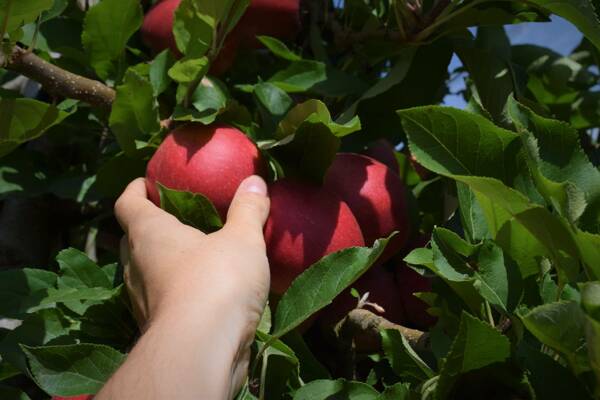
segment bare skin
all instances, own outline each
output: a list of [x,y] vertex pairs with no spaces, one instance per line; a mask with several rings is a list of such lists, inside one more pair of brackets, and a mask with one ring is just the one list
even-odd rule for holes
[[122,247],[122,256],[125,267],[125,279],[143,334],[124,363],[95,398],[99,400],[120,399],[231,399],[245,382],[250,354],[250,347],[268,295],[270,277],[262,228],[270,211],[266,185],[260,177],[250,177],[241,184],[229,210],[226,226],[218,232],[208,235],[181,223],[174,217],[160,209],[147,199],[144,179],[139,179],[131,183],[117,202],[115,208],[116,215],[126,234]]

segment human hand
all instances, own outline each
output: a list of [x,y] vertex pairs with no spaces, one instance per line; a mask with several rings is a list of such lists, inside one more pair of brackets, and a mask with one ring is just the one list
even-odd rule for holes
[[[269,212],[269,201],[265,182],[255,175],[242,182],[230,207],[225,226],[217,232],[208,235],[181,223],[173,216],[160,209],[147,199],[144,180],[140,178],[131,183],[115,205],[116,215],[127,235],[122,244],[122,256],[125,269],[125,280],[138,321],[143,331],[155,331],[157,336],[168,330],[189,329],[200,329],[206,331],[204,338],[211,338],[209,343],[192,343],[204,357],[215,351],[208,346],[218,346],[219,339],[227,349],[219,349],[225,358],[230,357],[231,397],[244,381],[250,354],[249,349],[266,302],[270,284],[268,263],[263,235],[263,227]],[[190,321],[191,326],[182,326],[183,321]]]

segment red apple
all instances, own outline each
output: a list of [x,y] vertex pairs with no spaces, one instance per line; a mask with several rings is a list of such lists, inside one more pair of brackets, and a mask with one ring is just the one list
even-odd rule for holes
[[323,312],[321,321],[327,325],[332,325],[337,323],[349,312],[357,306],[358,299],[351,295],[351,288],[355,288],[362,297],[366,292],[370,292],[367,301],[378,305],[385,310],[379,313],[375,308],[368,306],[365,308],[378,314],[390,321],[399,324],[404,324],[405,318],[401,296],[395,281],[393,272],[387,270],[383,265],[379,264],[374,266],[362,276],[348,289],[338,296]]
[[403,263],[400,263],[396,271],[396,280],[406,316],[406,322],[407,326],[425,330],[435,324],[436,318],[431,315],[426,311],[430,306],[414,295],[417,292],[429,292],[432,288],[430,279],[421,275]]
[[382,260],[387,259],[404,246],[409,234],[409,219],[407,207],[406,190],[398,174],[394,173],[385,165],[367,156],[349,153],[340,153],[336,157],[326,175],[325,186],[338,194],[349,206],[359,223],[367,245],[372,245],[376,239],[389,236],[394,230],[399,232],[388,246]]
[[322,187],[283,178],[270,186],[271,209],[264,231],[271,271],[271,290],[277,294],[283,294],[298,275],[325,255],[353,246],[365,246],[359,225],[347,204],[342,201],[338,196]]
[[160,199],[156,183],[158,182],[170,189],[200,193],[212,201],[222,218],[226,217],[227,211],[239,184],[247,177],[256,174],[265,176],[266,167],[257,147],[243,132],[228,126],[217,124],[207,126],[199,124],[186,124],[171,132],[160,146],[148,164],[146,176],[149,199],[159,206]]
[[380,139],[370,144],[364,154],[384,164],[394,172],[399,173],[399,165],[395,153],[395,149],[389,141],[385,139]]
[[171,49],[174,53],[179,54],[173,33],[174,13],[182,0],[163,0],[151,8],[145,16],[141,30],[142,38],[146,45],[156,52],[159,52],[167,48]]
[[[211,67],[211,73],[218,76],[227,71],[234,62],[238,46],[254,48],[261,47],[261,43],[256,39],[256,35],[266,35],[276,37],[283,40],[293,39],[298,33],[300,29],[299,6],[299,0],[252,0],[245,13],[236,26],[226,39],[219,55]],[[145,44],[156,53],[168,48],[176,54],[181,57],[173,33],[174,13],[182,0],[164,0],[156,4],[146,15],[141,30],[142,38]]]
[[259,48],[263,46],[255,37],[259,35],[265,35],[274,37],[283,40],[293,40],[299,32],[301,27],[300,14],[300,0],[252,0],[244,15],[239,22],[230,35],[236,39],[241,45],[248,47]]

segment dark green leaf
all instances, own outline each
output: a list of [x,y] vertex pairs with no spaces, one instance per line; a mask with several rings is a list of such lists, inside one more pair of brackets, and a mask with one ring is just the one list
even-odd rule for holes
[[375,389],[368,385],[360,382],[348,381],[341,379],[336,380],[315,380],[305,385],[296,392],[293,398],[295,400],[328,400],[340,399],[355,400],[374,400],[378,399],[379,394]]
[[434,376],[433,370],[418,356],[404,337],[398,330],[383,330],[380,332],[382,340],[382,347],[386,358],[389,362],[392,368],[397,375],[402,378],[413,378],[419,381],[428,379]]
[[424,167],[430,170],[443,175],[471,175],[493,177],[509,183],[514,179],[516,172],[516,158],[521,147],[518,135],[514,133],[496,126],[488,120],[478,115],[452,108],[435,106],[427,106],[398,111],[408,137],[411,152]]
[[0,354],[3,360],[7,361],[24,373],[28,372],[25,357],[21,350],[20,345],[35,346],[39,346],[44,345],[56,339],[67,336],[75,327],[74,322],[66,318],[59,309],[48,309],[41,310],[27,317],[19,327],[8,333],[6,337],[0,342]]
[[65,287],[72,288],[101,288],[112,289],[112,283],[101,268],[96,263],[89,259],[85,253],[73,248],[69,248],[60,252],[56,258],[61,270],[62,275],[59,282]]
[[23,25],[34,21],[43,12],[51,8],[53,4],[53,0],[0,0],[0,21],[7,21],[7,26],[6,33],[11,33]]
[[376,241],[372,248],[357,247],[345,249],[329,255],[314,264],[295,279],[291,286],[282,297],[278,305],[275,316],[275,324],[273,330],[273,336],[280,337],[298,326],[313,314],[327,305],[339,294],[358,279],[380,256],[388,243],[389,239],[381,239]]
[[171,52],[167,50],[165,50],[158,54],[150,64],[149,71],[149,76],[150,82],[153,88],[153,92],[154,96],[157,96],[164,92],[168,87],[171,81],[168,72],[175,62],[175,60]]
[[571,204],[574,200],[569,201],[565,207],[566,217],[573,221],[581,216],[581,224],[583,229],[596,233],[600,232],[600,171],[594,167],[580,146],[578,133],[575,129],[560,121],[540,117],[527,108],[513,101],[509,109],[510,115],[517,126],[522,132],[531,132],[535,138],[535,143],[538,147],[536,154],[537,167],[544,177],[554,182],[575,185],[585,196],[583,207],[587,204],[586,211],[569,211],[578,206]]
[[104,0],[86,13],[82,38],[82,42],[92,65],[100,78],[106,79],[115,73],[117,68],[116,61],[123,57],[128,40],[141,27],[143,16],[142,7],[138,0]]
[[161,201],[161,207],[165,210],[178,218],[181,222],[198,229],[206,233],[214,232],[222,227],[223,223],[213,204],[204,195],[187,192],[172,190],[158,184]]
[[463,312],[458,332],[453,342],[449,353],[442,362],[440,370],[440,376],[437,387],[436,394],[442,398],[449,392],[457,379],[464,373],[480,369],[493,364],[503,362],[509,358],[511,354],[510,341],[493,327]]
[[276,38],[267,36],[257,36],[257,39],[265,45],[272,53],[281,58],[290,61],[299,61],[303,59],[296,54],[291,51],[285,44]]
[[124,355],[107,346],[91,344],[74,344],[76,345],[34,347],[22,346],[29,361],[30,371],[36,382],[44,391],[53,395],[64,396],[73,396],[83,394],[96,394],[125,359]]
[[126,73],[123,84],[117,87],[117,95],[112,107],[109,122],[111,128],[115,135],[120,146],[127,155],[135,156],[137,147],[135,141],[160,131],[158,111],[158,106],[154,97],[153,88],[149,81],[131,70]]
[[408,385],[404,383],[398,383],[393,385],[386,388],[376,400],[408,400],[410,392]]
[[51,272],[38,269],[24,269],[0,271],[0,316],[7,317],[19,318],[26,312],[31,302],[30,298],[41,298],[45,294],[44,290],[55,286],[57,281],[57,275]]
[[30,397],[24,392],[19,389],[2,385],[0,385],[0,397],[4,400],[30,400]]
[[55,106],[32,99],[18,98],[14,99],[0,99],[0,158],[17,148],[20,144],[36,138],[43,134],[45,131],[54,125],[58,124],[70,114],[61,111]]
[[285,69],[279,71],[267,81],[289,93],[293,93],[306,92],[319,83],[327,80],[327,69],[325,64],[317,61],[308,60],[294,61]]
[[589,362],[587,356],[587,349],[585,343],[585,319],[580,307],[576,302],[556,302],[537,307],[521,317],[526,328],[541,342],[563,354],[569,362],[572,368],[578,373],[589,369]]

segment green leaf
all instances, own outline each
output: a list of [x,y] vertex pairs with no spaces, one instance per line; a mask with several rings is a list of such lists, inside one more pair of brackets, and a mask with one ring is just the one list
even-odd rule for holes
[[370,268],[383,252],[390,238],[377,240],[372,248],[360,247],[349,248],[331,254],[323,258],[306,270],[294,280],[291,286],[282,297],[278,305],[275,315],[275,324],[273,330],[273,336],[280,337],[298,326],[313,314],[327,305],[345,289],[353,283],[365,272]]
[[0,158],[14,150],[23,143],[41,136],[44,132],[54,125],[58,124],[70,114],[61,111],[55,106],[32,99],[17,98],[15,99],[0,99]]
[[24,392],[19,389],[2,385],[0,385],[0,397],[4,400],[31,400],[29,396]]
[[198,58],[203,56],[210,50],[215,50],[212,44],[218,44],[223,40],[224,36],[234,25],[243,13],[248,3],[248,0],[237,2],[234,6],[234,0],[229,0],[210,2],[200,2],[192,0],[183,0],[176,11],[173,30],[178,49],[185,55],[190,58]]
[[86,13],[82,36],[82,42],[91,64],[100,78],[107,79],[117,72],[117,61],[123,57],[128,40],[142,26],[143,12],[140,2],[136,0],[104,0]]
[[549,355],[541,351],[540,348],[532,346],[525,341],[521,341],[518,348],[516,357],[519,362],[519,366],[525,370],[534,389],[538,399],[559,400],[570,398],[585,400],[591,400],[592,398],[581,381],[577,379],[571,370],[567,368]]
[[154,97],[154,90],[150,82],[132,70],[128,70],[125,76],[123,83],[117,87],[117,94],[112,106],[109,121],[111,129],[115,135],[120,146],[126,154],[134,157],[136,153],[136,140],[149,136],[160,131],[160,127],[157,102]]
[[223,223],[213,204],[204,195],[169,189],[159,183],[158,186],[160,194],[161,203],[161,207],[166,211],[177,217],[181,222],[198,229],[206,233],[214,232],[222,227]]
[[295,106],[289,111],[279,124],[276,134],[276,138],[283,139],[296,133],[296,132],[304,122],[318,123],[319,122],[326,124],[335,136],[342,137],[361,129],[360,120],[356,117],[352,119],[344,124],[339,124],[333,121],[330,113],[325,103],[319,100],[312,99]]
[[502,26],[483,26],[478,28],[476,40],[455,40],[457,53],[467,70],[476,87],[476,98],[492,116],[496,122],[501,122],[503,118],[503,113],[506,103],[511,96],[518,92],[518,88],[514,87],[517,81],[510,62],[510,42]]
[[297,391],[292,399],[297,400],[320,400],[335,399],[360,400],[377,400],[380,394],[372,387],[361,382],[347,381],[342,378],[337,380],[316,380],[306,384]]
[[35,347],[23,346],[23,350],[26,354],[29,361],[30,371],[36,383],[45,391],[53,395],[64,396],[73,396],[83,394],[94,394],[98,392],[125,359],[125,355],[107,346],[92,344],[74,344],[76,345]]
[[303,59],[296,54],[291,51],[285,44],[276,38],[267,36],[260,36],[260,35],[256,38],[275,55],[283,59],[290,61],[299,61]]
[[457,182],[457,190],[461,220],[463,229],[468,240],[472,243],[479,241],[485,238],[489,238],[490,235],[484,213],[473,192],[467,185]]
[[270,132],[275,130],[278,124],[286,115],[292,106],[294,101],[287,94],[287,93],[272,84],[266,82],[255,85],[253,93],[260,107],[261,114],[264,128]]
[[297,330],[293,330],[286,335],[283,339],[286,344],[293,350],[299,361],[300,373],[301,378],[306,382],[309,382],[318,379],[329,379],[331,377],[328,371],[315,356],[306,343],[302,335]]
[[582,285],[581,290],[582,304],[583,308],[588,315],[600,323],[600,281],[595,281],[593,282],[588,282]]
[[590,161],[581,147],[577,130],[561,121],[543,118],[524,106],[513,101],[510,105],[509,113],[520,132],[530,132],[535,138],[535,143],[538,147],[536,158],[536,166],[544,177],[554,182],[573,185],[585,195],[584,206],[586,202],[588,207],[584,210],[568,212],[578,205],[571,205],[572,199],[564,207],[570,220],[574,221],[581,216],[581,228],[596,233],[600,232],[600,172]]
[[0,316],[12,318],[20,318],[27,310],[31,301],[30,298],[39,298],[43,296],[44,290],[55,286],[58,278],[57,275],[49,271],[25,268],[26,269],[8,270],[0,271]]
[[7,20],[7,28],[6,33],[10,33],[28,23],[35,21],[41,13],[51,8],[53,4],[53,0],[0,0],[0,21],[3,21]]
[[274,144],[274,147],[270,149],[271,153],[280,163],[284,171],[286,177],[292,177],[304,180],[309,180],[320,184],[323,182],[326,172],[332,163],[340,146],[341,140],[333,134],[330,128],[323,123],[306,122],[301,124],[295,134]]
[[398,383],[387,387],[384,391],[376,400],[408,400],[409,398],[410,390],[408,385],[404,383]]
[[19,327],[14,330],[9,332],[6,336],[0,343],[0,354],[3,360],[7,361],[24,373],[27,373],[27,366],[24,354],[19,345],[36,346],[44,345],[56,339],[68,336],[71,330],[75,328],[73,321],[66,318],[59,309],[48,309],[41,310],[28,316]]
[[493,364],[503,362],[511,356],[511,347],[509,339],[486,323],[475,318],[463,311],[461,318],[459,329],[448,354],[441,363],[439,379],[436,392],[439,397],[443,398],[452,388],[457,379],[464,373],[477,370]]
[[179,60],[167,71],[170,78],[179,83],[188,84],[198,81],[208,72],[208,57],[203,57],[199,58],[186,58]]
[[410,151],[425,168],[443,175],[470,175],[492,177],[511,184],[517,172],[517,156],[521,147],[518,135],[495,125],[484,117],[453,108],[436,106],[426,106],[398,111],[409,140]]
[[574,24],[596,47],[600,49],[600,24],[593,6],[589,0],[531,0],[530,3],[535,4],[551,12],[564,18]]
[[[226,86],[216,79],[205,77],[194,92],[191,98],[191,103],[195,110],[192,114],[191,121],[198,121],[204,124],[210,124],[214,122],[217,117],[227,108],[229,97]],[[173,119],[182,120],[176,114]]]
[[[599,321],[588,316],[586,316],[586,326],[585,330],[586,334],[586,342],[588,350],[589,358],[590,365],[596,377],[597,382],[600,381],[600,323]],[[600,394],[600,389],[596,386],[596,395]]]
[[168,72],[175,62],[175,60],[172,54],[169,50],[165,50],[158,54],[150,64],[149,69],[149,79],[153,89],[153,95],[157,96],[163,93],[168,87],[171,81]]
[[408,73],[412,63],[413,58],[415,54],[415,48],[409,47],[408,49],[404,50],[400,57],[398,62],[394,66],[386,77],[380,80],[370,88],[350,107],[340,116],[339,121],[343,123],[348,121],[354,117],[359,104],[361,101],[374,98],[379,95],[387,91],[392,87],[402,82]]
[[283,90],[289,93],[298,93],[307,92],[316,85],[327,80],[327,69],[325,64],[319,61],[307,60],[293,61],[288,67],[275,73],[268,81]]
[[505,257],[501,248],[491,241],[485,241],[480,249],[478,256],[478,269],[475,275],[477,278],[475,286],[489,303],[496,306],[505,313],[512,312],[518,305],[520,299],[522,287],[522,281],[519,269],[513,262]]
[[401,378],[414,378],[419,381],[428,379],[434,376],[434,372],[416,353],[401,333],[396,330],[386,329],[380,331],[382,342],[382,346],[385,356],[395,373]]
[[526,328],[540,341],[550,347],[560,352],[569,362],[571,366],[577,374],[584,371],[589,370],[589,364],[587,356],[587,349],[585,343],[585,319],[580,307],[576,302],[559,302],[547,304],[537,307],[520,317]]
[[93,288],[97,287],[101,288],[112,289],[112,283],[101,268],[84,253],[74,248],[70,248],[60,252],[56,258],[62,274],[60,281],[63,285],[69,288]]

